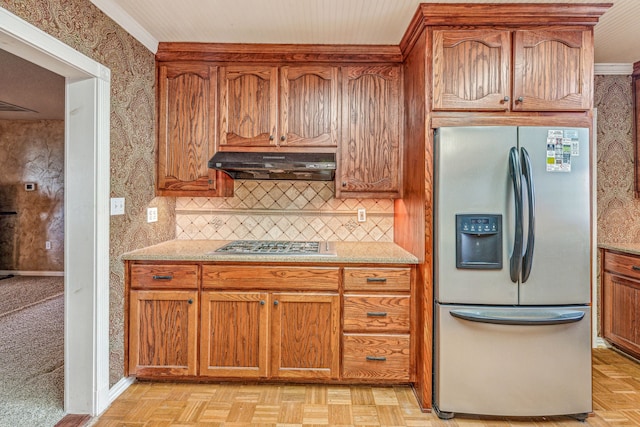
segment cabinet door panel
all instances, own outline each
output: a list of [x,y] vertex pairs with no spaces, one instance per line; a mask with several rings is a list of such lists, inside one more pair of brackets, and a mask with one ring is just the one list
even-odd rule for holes
[[204,376],[259,377],[267,377],[267,366],[268,348],[267,344],[268,330],[268,297],[267,293],[247,292],[204,292],[202,298],[201,333],[200,366],[200,374]]
[[277,67],[238,66],[220,67],[220,146],[267,146],[275,145],[277,105]]
[[514,33],[514,88],[512,110],[519,111],[588,110],[592,105],[592,87],[593,51],[591,30],[521,30]]
[[338,378],[339,372],[339,339],[340,317],[339,298],[338,294],[302,294],[274,293],[272,304],[272,376],[283,378]]
[[338,101],[338,68],[322,66],[286,66],[281,68],[281,77],[280,130],[282,136],[279,145],[294,146],[337,146]]
[[140,376],[164,376],[197,375],[197,323],[198,291],[130,291],[130,324],[129,351],[130,373]]
[[336,197],[399,197],[401,192],[400,184],[401,132],[400,126],[401,116],[401,68],[396,66],[363,66],[343,68],[343,129],[339,163],[340,171],[336,180]]
[[487,30],[435,30],[433,34],[433,110],[505,110],[509,109],[510,83],[510,50],[511,43],[509,31]]
[[158,170],[157,191],[159,195],[186,195],[180,192],[198,191],[205,195],[218,196],[217,192],[228,192],[229,183],[218,186],[218,181],[224,178],[208,167],[208,161],[215,152],[215,129],[217,68],[206,65],[178,64],[163,64],[158,67]]
[[629,279],[613,274],[605,272],[603,276],[603,313],[604,337],[613,343],[632,353],[635,357],[640,357],[640,281]]

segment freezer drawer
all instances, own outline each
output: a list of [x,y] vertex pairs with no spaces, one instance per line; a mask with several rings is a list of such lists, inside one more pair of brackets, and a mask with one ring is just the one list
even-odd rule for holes
[[503,307],[442,305],[436,304],[434,404],[439,411],[444,412],[508,416],[542,416],[584,414],[592,411],[590,320],[590,307],[583,306],[557,307]]

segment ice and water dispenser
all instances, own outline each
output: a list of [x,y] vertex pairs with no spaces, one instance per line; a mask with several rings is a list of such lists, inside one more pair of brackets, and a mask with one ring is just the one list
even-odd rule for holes
[[502,215],[498,214],[456,214],[456,267],[463,269],[502,269]]

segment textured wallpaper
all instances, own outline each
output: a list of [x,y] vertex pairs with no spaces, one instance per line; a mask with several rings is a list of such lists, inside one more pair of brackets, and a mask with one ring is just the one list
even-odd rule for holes
[[[124,268],[119,256],[124,252],[175,238],[175,198],[154,198],[155,146],[155,95],[154,91],[155,77],[154,55],[98,9],[88,0],[0,0],[0,6],[107,67],[111,69],[111,197],[125,197],[125,215],[111,217],[110,262],[110,384],[114,384],[122,378],[124,373]],[[145,219],[147,206],[158,206],[160,222],[148,224]]]
[[[59,120],[0,120],[0,202],[0,270],[19,271],[64,271],[64,264],[64,122]],[[25,183],[35,183],[34,191],[25,191]],[[50,249],[46,249],[46,241],[50,241]]]
[[633,102],[630,76],[595,76],[595,90],[594,105],[597,109],[597,210],[598,242],[640,242],[640,199],[634,198],[634,153],[632,129],[633,125]]

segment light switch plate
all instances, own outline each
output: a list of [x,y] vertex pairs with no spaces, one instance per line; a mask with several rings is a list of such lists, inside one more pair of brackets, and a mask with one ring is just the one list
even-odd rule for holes
[[158,208],[156,207],[149,207],[151,208],[147,208],[147,222],[149,223],[158,221]]
[[111,207],[110,212],[111,216],[118,215],[124,215],[125,211],[125,199],[123,198],[111,198]]

